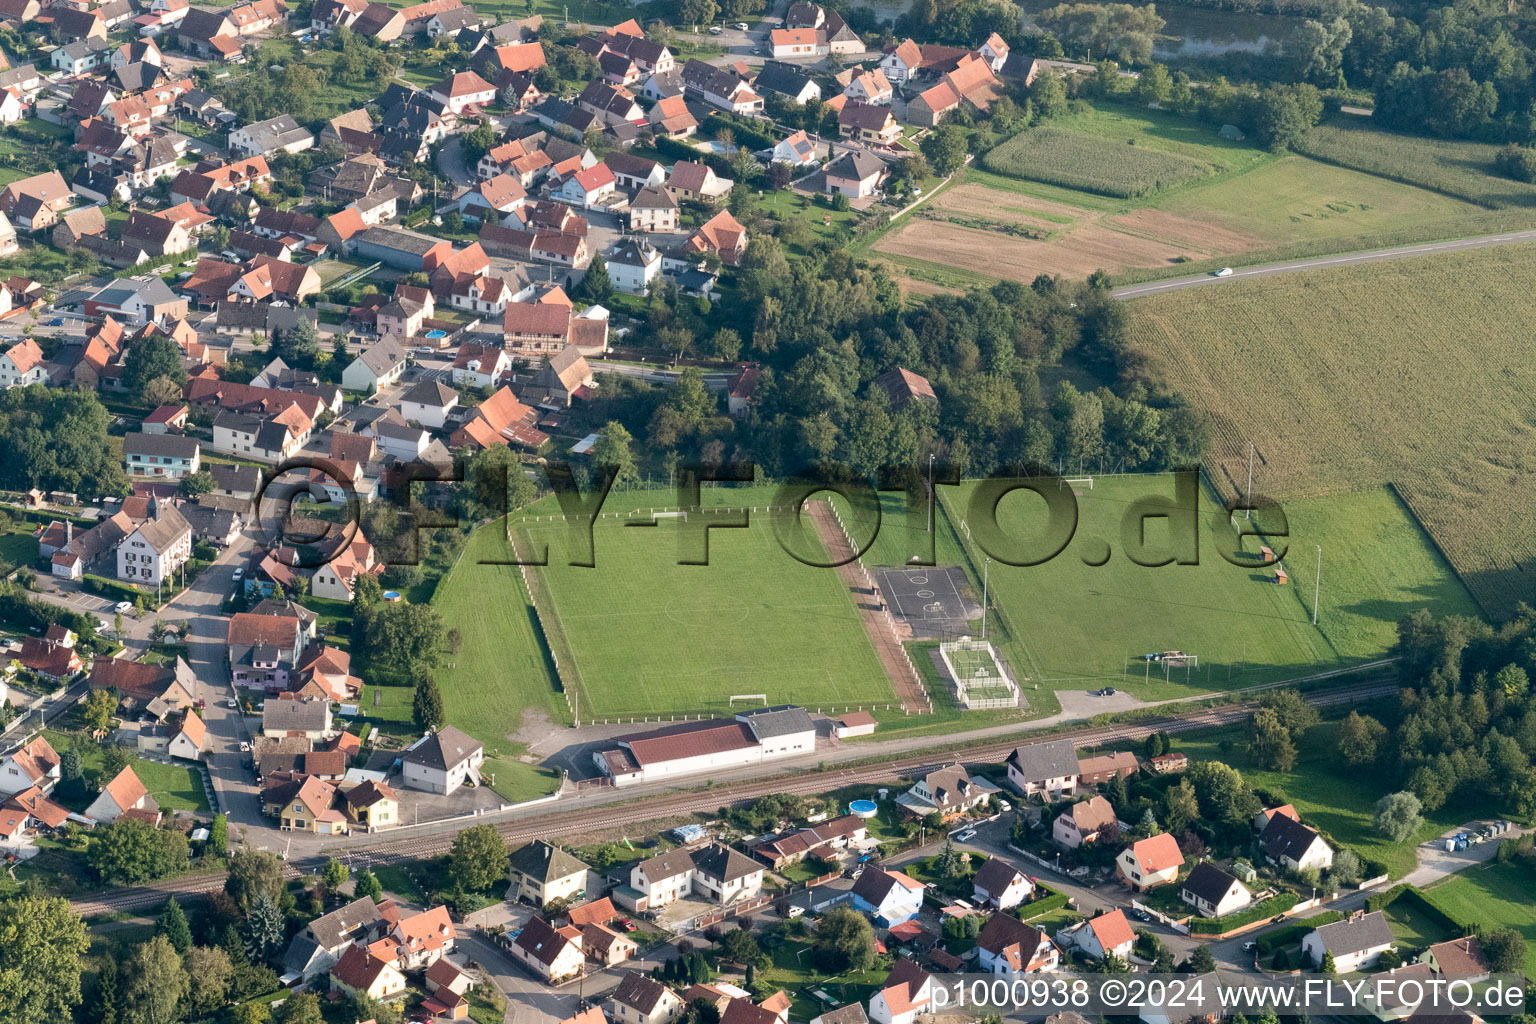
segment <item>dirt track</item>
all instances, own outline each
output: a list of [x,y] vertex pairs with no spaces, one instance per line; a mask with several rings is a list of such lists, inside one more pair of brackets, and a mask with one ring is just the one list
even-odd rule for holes
[[854,552],[841,526],[834,517],[830,503],[823,501],[811,501],[806,504],[806,509],[827,552],[834,561],[845,562],[836,568],[839,576],[853,594],[863,624],[899,699],[908,713],[929,713],[932,709],[919,679],[904,650],[889,613],[884,609],[883,601],[860,564],[854,558]]

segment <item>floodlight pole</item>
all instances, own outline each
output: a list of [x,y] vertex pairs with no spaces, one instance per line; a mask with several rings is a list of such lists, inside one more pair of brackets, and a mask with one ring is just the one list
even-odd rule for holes
[[1321,549],[1319,545],[1315,545],[1317,549],[1317,565],[1315,577],[1314,604],[1312,619],[1312,624],[1317,626],[1318,616],[1318,602],[1320,594]]
[[932,533],[932,514],[934,497],[933,486],[933,466],[935,455],[931,452],[928,458],[928,481],[927,524],[926,531]]
[[986,557],[984,564],[983,616],[982,620],[981,639],[985,640],[988,604],[988,583],[989,575],[990,557]]
[[1252,485],[1254,450],[1254,445],[1250,441],[1250,455],[1248,467],[1248,474],[1246,498],[1245,519],[1251,519],[1252,501]]

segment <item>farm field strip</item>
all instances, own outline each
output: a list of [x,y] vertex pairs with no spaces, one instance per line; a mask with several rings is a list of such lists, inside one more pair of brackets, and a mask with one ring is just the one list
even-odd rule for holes
[[1026,130],[990,151],[982,161],[990,171],[1113,197],[1132,198],[1189,183],[1215,172],[1209,164],[1186,156],[1131,145],[1063,127],[1045,125]]
[[1496,144],[1425,138],[1376,129],[1354,119],[1319,125],[1310,130],[1295,147],[1296,151],[1316,159],[1429,189],[1492,209],[1536,206],[1536,184],[1517,182],[1491,173],[1494,157],[1499,148]]

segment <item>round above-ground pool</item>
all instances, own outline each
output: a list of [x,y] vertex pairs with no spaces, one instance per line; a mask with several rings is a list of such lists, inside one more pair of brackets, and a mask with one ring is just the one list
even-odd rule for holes
[[849,808],[850,813],[855,816],[866,819],[874,817],[878,811],[878,806],[875,801],[869,800],[855,800],[850,803]]
[[383,592],[382,596],[386,601],[397,602],[401,600],[401,594],[397,591],[390,590]]
[[425,332],[424,337],[430,339],[439,339],[444,338],[448,335],[446,331],[439,329],[436,329]]

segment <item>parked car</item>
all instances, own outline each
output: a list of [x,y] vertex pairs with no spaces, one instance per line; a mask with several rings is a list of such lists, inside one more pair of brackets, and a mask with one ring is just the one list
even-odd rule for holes
[[722,27],[718,26],[712,26],[709,30],[710,35],[721,35],[724,31]]
[[1130,916],[1139,921],[1149,921],[1152,919],[1150,914],[1146,911],[1140,908],[1132,907],[1129,912]]
[[243,579],[245,572],[244,567],[239,567],[235,569],[232,577],[233,581],[237,583]]
[[1012,809],[1011,804],[1007,801],[1002,799],[998,799],[997,802],[999,809],[1003,812],[1010,812]]
[[233,709],[238,709],[238,704],[237,699],[231,698],[226,701],[226,707]]
[[114,612],[121,614],[126,614],[132,612],[135,606],[132,603],[125,601],[119,601],[114,607]]
[[747,23],[743,22],[737,22],[734,27],[736,30],[744,32],[748,30],[749,27]]
[[239,746],[242,753],[251,751],[251,745],[248,741],[242,741]]
[[195,703],[195,708],[200,709],[198,710],[206,709],[207,705],[206,699],[198,699]]
[[57,317],[47,321],[45,326],[52,327],[59,327],[63,326],[65,321],[62,317]]
[[635,930],[637,926],[628,918],[621,918],[618,923],[621,929],[625,932],[631,932]]
[[1243,943],[1241,948],[1243,952],[1254,952],[1257,948],[1257,943],[1254,941],[1248,941]]
[[974,839],[977,834],[976,830],[972,829],[967,829],[955,836],[956,841],[967,842]]

